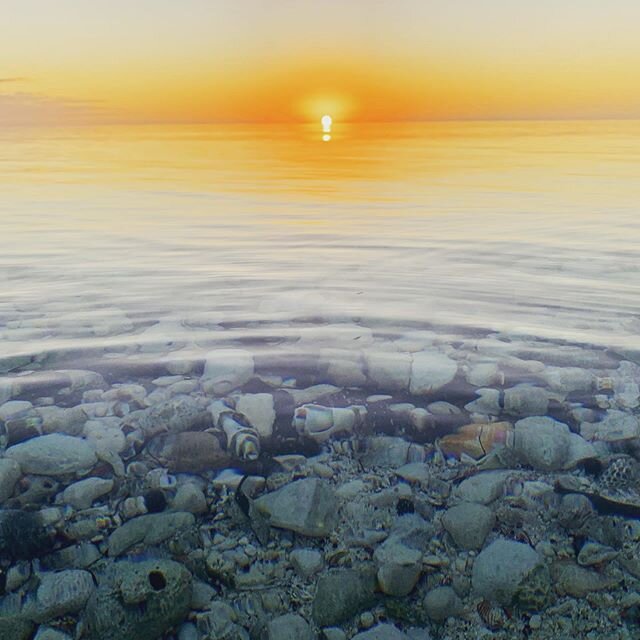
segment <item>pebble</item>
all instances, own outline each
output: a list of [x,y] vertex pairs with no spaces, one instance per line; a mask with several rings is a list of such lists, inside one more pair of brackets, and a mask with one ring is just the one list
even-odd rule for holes
[[386,623],[382,623],[366,631],[359,633],[352,638],[352,640],[410,640],[409,636],[408,636],[393,625]]
[[379,585],[382,592],[388,595],[398,597],[406,596],[413,590],[420,576],[422,568],[422,552],[407,546],[395,537],[391,537],[379,546],[374,553],[374,559],[378,566],[377,576]]
[[290,560],[294,569],[299,576],[306,579],[319,572],[324,567],[324,560],[321,552],[314,549],[294,549],[290,555]]
[[515,424],[514,449],[523,460],[535,469],[546,471],[558,470],[563,468],[569,456],[570,438],[570,432],[567,425],[548,417],[535,416],[520,420]]
[[0,458],[0,503],[4,502],[13,495],[16,483],[22,475],[22,471],[18,462],[10,458]]
[[94,501],[100,497],[111,492],[113,488],[114,484],[113,480],[91,477],[69,485],[61,494],[61,501],[79,510],[90,508]]
[[411,366],[410,383],[410,392],[415,395],[424,395],[436,391],[453,380],[457,372],[457,363],[444,354],[439,352],[429,351],[422,351],[413,354]]
[[54,618],[80,611],[88,600],[95,588],[92,576],[89,572],[82,570],[68,570],[59,572],[42,574],[36,597],[35,607],[32,617],[36,622],[45,622]]
[[177,511],[188,512],[194,514],[199,514],[206,513],[208,509],[206,498],[202,490],[192,483],[187,483],[179,486],[172,503],[172,508]]
[[501,471],[487,471],[478,473],[462,481],[456,488],[453,493],[454,498],[464,501],[487,505],[493,502],[503,494],[506,479],[509,477],[509,472]]
[[314,640],[315,635],[306,620],[299,615],[295,614],[285,614],[270,621],[267,625],[266,636],[266,640]]

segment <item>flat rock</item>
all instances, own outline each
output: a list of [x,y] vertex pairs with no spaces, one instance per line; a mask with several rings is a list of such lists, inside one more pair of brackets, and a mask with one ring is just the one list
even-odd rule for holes
[[18,462],[23,472],[37,475],[60,476],[74,473],[79,475],[87,473],[97,462],[96,450],[83,439],[61,434],[50,434],[37,437],[11,447],[5,452],[5,456]]
[[72,484],[67,487],[62,494],[62,501],[78,510],[87,509],[92,505],[95,500],[104,495],[109,493],[113,488],[114,484],[113,480],[94,477],[90,477]]
[[453,380],[457,372],[457,363],[444,354],[436,351],[422,351],[413,354],[413,358],[411,366],[410,387],[410,393],[417,395],[422,395],[430,393],[439,389]]
[[593,570],[582,567],[570,560],[562,560],[553,563],[551,567],[551,575],[553,579],[554,585],[559,594],[580,598],[586,597],[591,592],[611,589],[617,585],[621,580],[613,578]]
[[404,353],[384,352],[373,351],[365,354],[365,359],[367,375],[371,382],[381,388],[387,390],[408,390],[411,373],[411,358],[409,354]]
[[273,619],[267,624],[266,635],[266,640],[314,640],[315,635],[307,622],[302,616],[295,614],[286,614]]
[[536,551],[526,544],[499,538],[479,553],[474,563],[472,575],[472,586],[476,595],[497,602],[505,607],[510,604],[520,584],[531,571],[543,561]]
[[249,351],[238,349],[217,349],[206,354],[203,376],[203,380],[215,395],[224,395],[248,382],[254,376],[254,357]]
[[395,473],[408,482],[415,483],[426,482],[428,479],[430,474],[428,465],[423,462],[415,462],[406,464],[397,469]]
[[377,548],[374,554],[374,559],[378,565],[377,578],[381,591],[389,596],[402,597],[408,595],[414,588],[420,576],[422,568],[422,554],[419,550],[406,546],[397,539],[390,538]]
[[193,514],[184,512],[145,514],[129,520],[119,527],[108,538],[108,554],[112,557],[117,557],[136,544],[143,543],[147,546],[158,544],[170,538],[179,531],[195,525],[195,518]]
[[457,499],[464,501],[486,505],[491,503],[503,494],[504,485],[509,473],[504,471],[488,471],[478,473],[462,481],[456,488],[453,495]]
[[257,394],[245,394],[239,397],[236,403],[236,410],[244,415],[259,434],[261,438],[267,438],[271,437],[276,416],[273,397],[270,393],[259,393]]
[[20,466],[16,461],[10,458],[0,458],[0,504],[12,496],[16,484],[22,474]]
[[33,619],[38,622],[44,622],[63,615],[75,613],[81,610],[93,592],[95,587],[92,576],[88,571],[71,569],[63,571],[43,574],[36,596],[35,611]]
[[366,566],[358,569],[339,569],[323,574],[319,577],[312,607],[312,617],[318,626],[332,626],[344,623],[360,612],[369,608],[375,604],[374,590],[376,585],[375,568]]
[[404,633],[391,624],[385,623],[377,625],[371,629],[360,633],[352,637],[352,640],[410,640],[410,636]]
[[495,524],[495,515],[489,507],[480,504],[468,502],[459,504],[448,509],[442,517],[443,525],[459,548],[467,550],[477,550],[481,549],[489,533]]
[[303,535],[315,537],[323,537],[327,535],[335,528],[337,521],[338,500],[331,486],[327,481],[315,478],[306,478],[291,483],[274,492],[264,495],[253,502],[259,512],[268,517],[270,525],[294,531]]
[[570,431],[567,425],[545,416],[536,416],[519,420],[515,425],[514,448],[520,458],[535,469],[546,471],[558,470],[564,467],[568,458],[570,449]]

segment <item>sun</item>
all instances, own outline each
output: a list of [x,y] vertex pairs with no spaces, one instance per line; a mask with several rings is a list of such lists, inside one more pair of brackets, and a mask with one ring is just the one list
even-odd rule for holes
[[324,132],[330,132],[332,124],[333,121],[331,116],[327,114],[326,114],[322,116],[321,121],[322,127]]

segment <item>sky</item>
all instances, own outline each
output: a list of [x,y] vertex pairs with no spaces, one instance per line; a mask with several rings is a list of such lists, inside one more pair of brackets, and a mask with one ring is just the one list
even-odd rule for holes
[[336,122],[478,119],[640,118],[640,36],[640,1],[631,0],[324,0],[0,0],[0,124],[267,122],[312,122],[329,112]]

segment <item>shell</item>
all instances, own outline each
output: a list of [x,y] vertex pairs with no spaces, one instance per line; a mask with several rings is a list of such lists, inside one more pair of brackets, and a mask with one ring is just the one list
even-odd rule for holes
[[636,484],[640,476],[640,468],[636,460],[628,456],[620,456],[612,459],[606,469],[601,475],[599,480],[600,486],[612,489],[620,489],[627,488]]
[[258,432],[253,428],[243,414],[230,410],[220,413],[218,420],[218,426],[224,431],[227,441],[227,451],[236,457],[245,460],[255,460],[259,457],[260,451],[260,440]]
[[364,406],[357,405],[344,408],[335,408],[312,404],[305,404],[295,410],[292,424],[300,435],[305,436],[319,442],[324,442],[336,434],[352,434],[363,425],[367,411]]
[[502,628],[506,622],[506,617],[503,610],[499,607],[492,604],[489,600],[483,599],[477,606],[478,613],[484,624],[492,631],[496,631]]
[[445,436],[438,441],[439,449],[446,455],[459,457],[463,454],[470,456],[476,460],[501,447],[513,448],[514,432],[512,424],[508,422],[495,422],[493,423],[474,423],[462,426],[455,433]]

